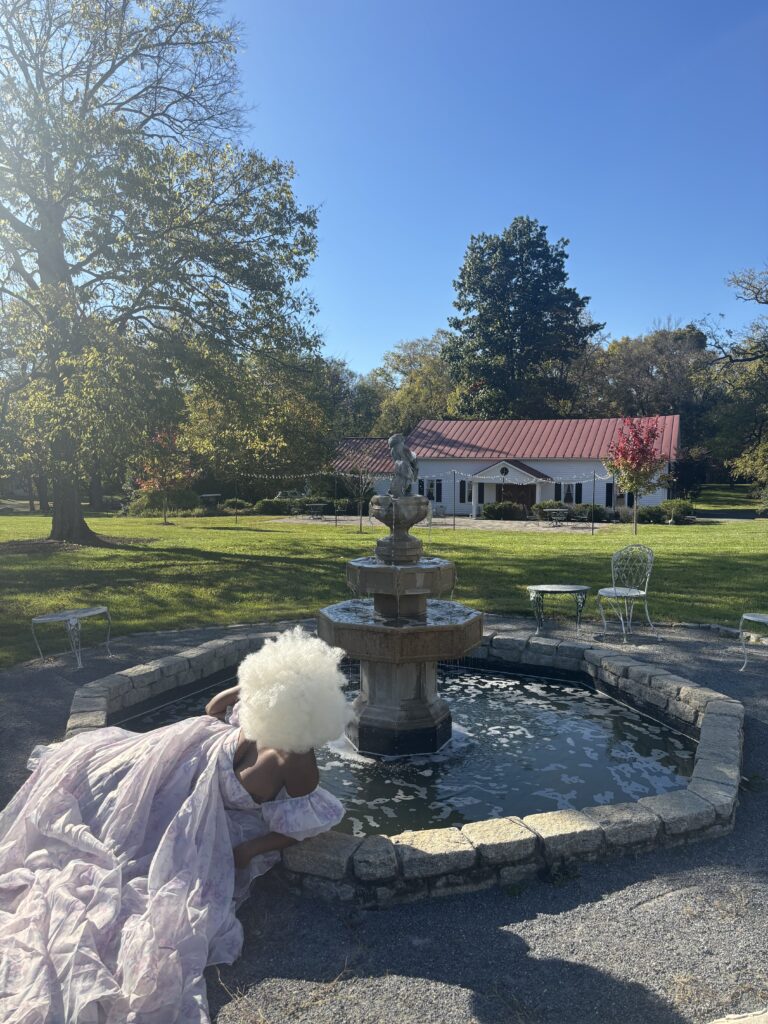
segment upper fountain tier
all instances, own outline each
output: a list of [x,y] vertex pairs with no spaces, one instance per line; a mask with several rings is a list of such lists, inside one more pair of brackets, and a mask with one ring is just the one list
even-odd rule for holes
[[389,495],[376,495],[371,499],[369,507],[370,515],[390,528],[390,534],[376,542],[376,556],[380,561],[390,565],[404,565],[416,562],[420,559],[423,551],[422,541],[409,535],[410,528],[428,516],[430,504],[428,499],[421,495],[408,495],[401,497],[393,497]]

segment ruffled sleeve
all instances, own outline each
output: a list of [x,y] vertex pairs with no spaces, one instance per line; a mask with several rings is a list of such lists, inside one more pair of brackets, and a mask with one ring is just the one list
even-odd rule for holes
[[320,786],[307,795],[299,797],[291,797],[283,790],[275,800],[260,805],[264,821],[269,830],[299,840],[307,839],[330,829],[340,822],[344,814],[344,807],[337,798]]

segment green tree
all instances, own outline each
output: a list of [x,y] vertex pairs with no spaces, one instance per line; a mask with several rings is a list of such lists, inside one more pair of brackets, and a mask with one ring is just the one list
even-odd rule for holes
[[480,234],[471,238],[455,285],[456,297],[454,304],[460,314],[448,321],[458,336],[444,347],[458,397],[458,413],[475,417],[523,417],[556,411],[567,390],[564,370],[585,348],[588,342],[604,325],[593,322],[586,311],[589,299],[567,285],[567,238],[550,244],[545,227],[529,217],[518,217],[499,235]]
[[[80,482],[89,459],[81,419],[80,383],[89,360],[104,364],[109,349],[134,366],[149,354],[157,385],[183,390],[223,361],[234,375],[243,353],[257,349],[299,352],[318,343],[307,322],[314,305],[299,286],[315,250],[316,213],[298,206],[291,189],[292,167],[236,145],[241,122],[237,102],[236,31],[218,20],[216,0],[100,0],[95,4],[69,0],[6,0],[0,7],[0,293],[6,305],[22,306],[31,325],[13,356],[24,374],[0,374],[2,389],[29,389],[46,421],[54,500],[52,539],[93,542],[80,508]],[[102,410],[121,399],[118,392],[103,395]]]
[[401,342],[385,354],[380,372],[387,383],[389,389],[381,404],[379,415],[374,427],[374,432],[383,435],[398,433],[408,434],[422,418],[441,419],[451,415],[456,405],[456,397],[449,366],[443,354],[443,347],[453,338],[448,331],[438,330],[430,337]]

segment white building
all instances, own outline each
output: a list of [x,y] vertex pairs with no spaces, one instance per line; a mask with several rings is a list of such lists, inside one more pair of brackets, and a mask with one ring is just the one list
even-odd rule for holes
[[[518,420],[421,420],[406,442],[419,463],[418,489],[447,514],[480,516],[484,504],[505,500],[529,506],[540,501],[554,499],[570,504],[590,504],[594,502],[609,508],[633,505],[633,495],[622,495],[603,463],[612,441],[618,436],[623,420],[619,418],[602,419]],[[376,493],[386,493],[392,463],[386,438],[345,438],[341,443],[332,467],[339,473],[365,472],[376,476]],[[646,424],[655,421],[659,426],[658,455],[666,460],[666,471],[670,471],[677,457],[680,424],[678,414],[648,418],[635,418],[635,422]],[[656,505],[668,497],[666,486],[640,497],[640,505]]]

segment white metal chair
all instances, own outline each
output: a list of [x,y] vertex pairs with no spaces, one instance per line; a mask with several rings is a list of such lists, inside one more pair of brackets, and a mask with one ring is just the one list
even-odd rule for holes
[[605,611],[605,604],[617,615],[621,625],[623,642],[627,643],[627,638],[632,632],[632,622],[634,606],[637,601],[643,601],[647,623],[658,637],[658,633],[650,617],[647,603],[648,587],[654,559],[653,551],[645,545],[635,544],[626,547],[614,553],[611,558],[612,586],[600,589],[597,596],[597,601],[603,623],[604,635],[608,632]]

